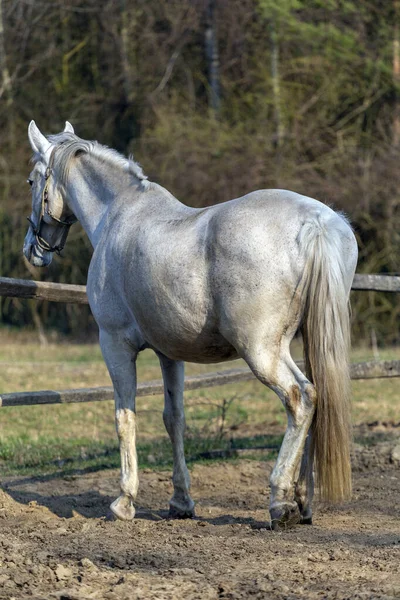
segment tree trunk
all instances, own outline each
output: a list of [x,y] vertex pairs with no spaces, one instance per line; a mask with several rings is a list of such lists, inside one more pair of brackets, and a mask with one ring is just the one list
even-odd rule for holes
[[211,109],[216,116],[219,115],[221,102],[220,93],[219,65],[218,40],[217,36],[216,17],[215,13],[217,0],[209,0],[207,10],[207,21],[205,35],[205,49],[207,64],[209,91],[209,104]]
[[120,0],[121,12],[120,48],[123,77],[123,83],[126,102],[128,106],[133,100],[134,91],[132,74],[129,59],[129,18],[126,4],[126,0]]
[[400,51],[399,28],[400,4],[399,0],[394,0],[394,18],[393,41],[393,50],[392,73],[395,92],[395,100],[393,126],[393,146],[397,148],[400,142]]
[[[399,32],[400,0],[394,0],[393,4],[394,12],[393,39],[393,47],[392,74],[395,97],[393,120],[392,151],[392,161],[387,162],[390,166],[397,162],[399,153],[400,137],[400,45]],[[391,271],[396,272],[398,267],[397,246],[396,240],[397,234],[397,227],[396,214],[399,204],[399,194],[397,190],[393,190],[392,194],[386,200],[384,208],[385,224],[383,232],[383,236],[387,258],[387,265]],[[388,176],[390,181],[390,170]]]
[[120,24],[116,33],[116,41],[120,56],[121,74],[121,78],[122,84],[117,107],[114,107],[115,113],[115,123],[112,141],[112,145],[118,150],[125,153],[129,151],[132,139],[140,136],[140,127],[138,119],[138,111],[134,105],[137,101],[137,90],[135,87],[135,75],[132,65],[132,57],[135,41],[136,13],[133,9],[129,10],[130,4],[125,0],[120,0]]
[[0,71],[1,75],[0,92],[0,98],[4,95],[6,101],[5,104],[6,108],[9,134],[10,149],[12,152],[15,148],[15,135],[14,110],[14,104],[12,83],[7,64],[7,59],[5,46],[4,31],[3,8],[3,0],[0,0]]
[[275,129],[274,144],[276,148],[280,148],[282,144],[284,132],[281,109],[281,94],[279,68],[279,41],[276,21],[273,17],[270,22],[270,34],[271,56],[271,69],[272,91],[274,113]]

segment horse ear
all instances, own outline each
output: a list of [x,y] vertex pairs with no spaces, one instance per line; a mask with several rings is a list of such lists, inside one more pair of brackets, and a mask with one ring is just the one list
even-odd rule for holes
[[74,129],[70,122],[66,121],[65,124],[64,132],[69,132],[73,134],[75,133],[74,130]]
[[43,156],[51,146],[50,142],[46,138],[40,131],[33,120],[29,123],[28,132],[28,137],[33,151]]

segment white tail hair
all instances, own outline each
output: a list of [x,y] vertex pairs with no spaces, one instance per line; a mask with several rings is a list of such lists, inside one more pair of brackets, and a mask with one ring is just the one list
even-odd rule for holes
[[312,447],[315,455],[317,484],[319,488],[321,499],[333,502],[350,498],[352,489],[350,456],[351,436],[349,355],[350,339],[348,274],[343,249],[343,235],[340,230],[334,227],[328,228],[319,215],[315,218],[311,218],[303,225],[299,238],[301,252],[306,257],[303,289],[305,310],[302,325],[306,371],[306,375],[315,386],[317,395],[317,405],[311,429]]

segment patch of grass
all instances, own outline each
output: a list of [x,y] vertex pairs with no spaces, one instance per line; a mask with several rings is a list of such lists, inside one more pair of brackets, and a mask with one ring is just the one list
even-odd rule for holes
[[[45,438],[33,442],[28,438],[19,437],[0,441],[0,459],[1,471],[3,475],[30,475],[57,474],[62,475],[71,474],[75,471],[86,470],[94,470],[102,468],[119,468],[120,464],[119,448],[117,442],[111,443],[98,442],[88,439],[80,439],[68,440]],[[225,458],[229,456],[229,452],[241,449],[257,449],[261,447],[271,448],[275,453],[281,442],[283,436],[259,436],[231,439],[219,436],[205,437],[189,435],[185,442],[185,452],[189,464],[194,461],[201,460],[213,460],[213,452],[218,451],[225,452]],[[172,447],[168,438],[164,437],[137,445],[139,468],[172,468]],[[214,459],[220,459],[220,455],[216,454]]]
[[371,447],[383,442],[393,442],[393,431],[389,430],[388,432],[376,432],[372,431],[367,433],[367,435],[363,434],[356,434],[354,437],[354,443],[367,447]]
[[[0,472],[22,472],[24,465],[33,472],[43,469],[78,468],[94,468],[98,465],[119,466],[119,458],[115,428],[113,401],[80,404],[22,407],[9,407],[0,409]],[[273,392],[255,380],[185,393],[186,414],[188,429],[186,453],[189,458],[212,449],[229,449],[236,440],[263,437],[272,430],[281,436],[286,426],[286,415],[279,399]],[[111,385],[98,344],[52,343],[42,348],[27,334],[22,340],[0,329],[0,392],[74,388]],[[353,381],[353,418],[355,423],[369,422],[374,420],[399,422],[400,418],[399,379]],[[162,396],[142,397],[137,400],[139,458],[141,466],[171,466],[170,444],[166,437],[162,418],[163,400]],[[151,351],[145,351],[138,356],[138,380],[143,381],[161,378],[158,359]],[[241,360],[228,363],[209,365],[186,364],[187,375],[245,366]],[[373,360],[371,349],[357,347],[352,354],[352,361]],[[379,350],[381,360],[400,359],[400,347]],[[294,357],[301,358],[301,347],[297,341],[294,345]]]
[[0,458],[1,470],[4,475],[17,474],[34,474],[51,473],[66,469],[76,469],[89,466],[101,460],[111,466],[110,459],[118,467],[119,457],[117,444],[97,443],[87,439],[64,440],[48,438],[40,438],[35,441],[21,437],[9,438],[0,442]]

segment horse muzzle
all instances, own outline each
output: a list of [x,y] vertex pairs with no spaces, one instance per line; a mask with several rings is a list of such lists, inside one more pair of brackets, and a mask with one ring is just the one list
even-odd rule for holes
[[25,242],[23,249],[23,253],[26,258],[33,266],[38,267],[45,267],[49,265],[52,261],[53,256],[52,253],[43,250],[34,242],[28,241],[30,242]]

